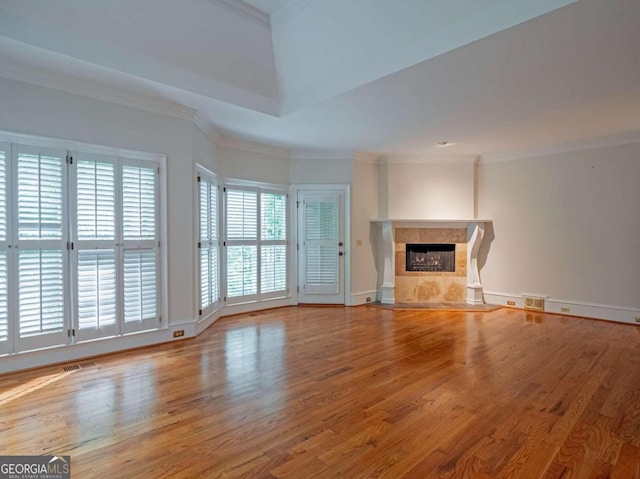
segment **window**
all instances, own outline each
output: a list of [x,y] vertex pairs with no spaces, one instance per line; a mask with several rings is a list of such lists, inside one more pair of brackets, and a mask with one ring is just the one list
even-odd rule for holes
[[198,238],[199,262],[199,282],[200,300],[199,304],[200,316],[204,317],[216,308],[220,303],[219,280],[219,252],[218,229],[218,187],[215,176],[203,169],[198,167],[198,228],[199,234]]
[[226,283],[227,301],[231,303],[244,302],[286,296],[288,279],[287,240],[288,236],[287,213],[287,193],[282,191],[234,186],[227,186],[225,199],[226,209]]
[[154,161],[135,160],[113,156],[18,144],[0,144],[0,353],[18,352],[159,327],[158,163]]

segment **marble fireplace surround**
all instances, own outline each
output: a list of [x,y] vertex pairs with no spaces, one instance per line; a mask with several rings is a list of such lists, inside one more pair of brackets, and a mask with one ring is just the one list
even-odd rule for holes
[[[387,219],[385,220],[372,220],[372,223],[377,224],[379,229],[378,238],[381,247],[382,257],[378,269],[380,289],[378,293],[380,302],[384,304],[394,304],[396,300],[396,277],[399,273],[402,276],[408,274],[398,270],[404,270],[403,265],[396,265],[396,256],[401,257],[404,253],[404,244],[415,241],[407,241],[406,236],[411,236],[411,230],[429,230],[425,236],[441,238],[443,234],[452,234],[456,236],[455,230],[466,229],[466,244],[460,244],[466,247],[466,262],[458,257],[459,253],[463,253],[465,248],[456,249],[456,273],[445,273],[445,276],[459,276],[466,271],[466,303],[475,305],[484,303],[482,285],[480,279],[477,261],[478,253],[484,237],[485,226],[492,220],[472,219],[455,219],[423,220]],[[423,241],[426,242],[453,242],[459,244],[460,239],[443,241]],[[397,229],[404,238],[396,239]],[[433,277],[433,272],[425,274]],[[460,299],[464,300],[464,292]],[[417,273],[408,273],[413,276]],[[429,231],[438,229],[442,231]],[[441,230],[450,230],[446,232]]]

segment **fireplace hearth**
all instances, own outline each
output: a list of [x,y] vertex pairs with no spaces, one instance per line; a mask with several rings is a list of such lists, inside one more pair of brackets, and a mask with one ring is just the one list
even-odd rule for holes
[[411,272],[455,272],[455,244],[432,244],[418,243],[416,244],[406,243],[406,271]]

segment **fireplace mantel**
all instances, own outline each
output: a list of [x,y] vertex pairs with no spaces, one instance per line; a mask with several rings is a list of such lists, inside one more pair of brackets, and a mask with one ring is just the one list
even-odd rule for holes
[[380,302],[387,304],[395,304],[395,250],[394,227],[411,228],[467,228],[467,304],[480,304],[484,303],[482,285],[480,279],[477,261],[478,253],[483,240],[485,227],[492,220],[482,219],[373,219],[371,223],[380,225],[379,239],[382,245],[383,261],[378,270],[382,277],[380,296]]

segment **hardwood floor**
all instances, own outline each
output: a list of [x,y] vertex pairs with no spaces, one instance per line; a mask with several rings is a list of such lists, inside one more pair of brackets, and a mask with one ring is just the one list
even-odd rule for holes
[[306,307],[281,309],[221,319],[198,338],[95,359],[81,364],[78,370],[63,371],[63,365],[0,377],[0,455],[70,454],[73,478],[245,477],[250,478],[564,478],[640,478],[640,327],[504,309],[492,312],[392,311],[369,307],[347,308]]

